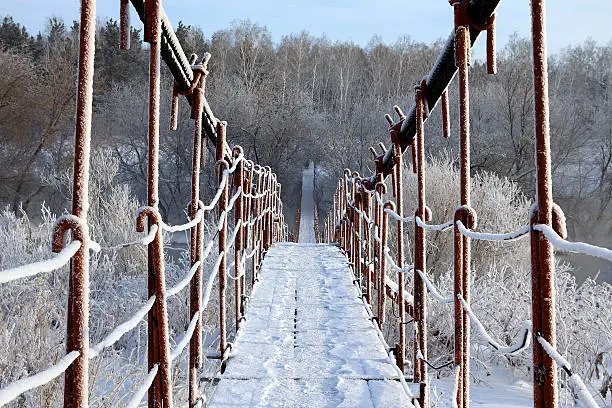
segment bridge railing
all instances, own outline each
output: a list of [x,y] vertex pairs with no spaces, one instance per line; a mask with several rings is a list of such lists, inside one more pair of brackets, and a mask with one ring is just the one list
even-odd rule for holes
[[[561,209],[552,199],[551,166],[544,11],[544,0],[531,1],[536,138],[535,157],[537,198],[530,211],[530,224],[511,232],[493,233],[477,231],[477,209],[470,207],[470,147],[469,80],[470,46],[482,31],[487,31],[487,71],[492,74],[496,73],[494,12],[499,0],[459,0],[454,2],[455,28],[429,75],[415,87],[415,102],[407,116],[396,106],[397,122],[386,114],[392,147],[377,155],[374,148],[376,174],[368,178],[347,169],[339,180],[331,211],[324,220],[325,242],[338,242],[347,256],[357,281],[362,288],[364,301],[373,309],[373,317],[381,329],[385,321],[395,317],[399,340],[393,349],[397,366],[403,372],[406,365],[406,329],[413,329],[413,381],[419,384],[419,405],[426,408],[429,399],[428,370],[453,365],[455,370],[455,393],[452,397],[453,406],[463,408],[469,405],[470,328],[472,324],[480,335],[496,353],[515,354],[531,347],[533,355],[534,407],[557,407],[557,365],[568,374],[570,386],[583,406],[598,407],[581,379],[556,349],[555,317],[554,250],[583,253],[612,261],[612,250],[566,240],[565,218]],[[470,307],[471,257],[470,240],[511,241],[528,237],[531,241],[532,294],[532,321],[526,323],[514,344],[508,345],[494,339]],[[443,135],[450,137],[449,109],[446,88],[457,72],[459,83],[459,109],[460,195],[453,219],[438,225],[430,225],[431,211],[426,204],[424,156],[425,122],[441,98]],[[436,367],[427,360],[427,290],[435,301],[454,305],[454,359]],[[428,231],[447,231],[453,234],[453,294],[446,296],[441,294],[428,277],[425,258]],[[416,212],[407,216],[403,214],[404,200],[401,181],[404,164],[404,152],[410,146],[412,153],[412,166],[417,178]],[[405,223],[412,223],[414,238],[412,265],[406,265],[404,250]],[[394,316],[385,316],[388,297],[394,302]],[[413,291],[406,290],[405,276],[412,273]],[[391,242],[391,226],[394,222],[396,242]]]
[[[149,407],[173,407],[173,382],[171,367],[189,344],[188,379],[189,407],[204,406],[207,401],[199,386],[204,357],[220,360],[219,370],[223,371],[229,354],[227,309],[233,306],[236,332],[244,317],[249,287],[256,282],[263,257],[273,242],[287,240],[280,185],[271,168],[258,165],[245,158],[241,146],[230,149],[226,139],[227,124],[214,118],[204,96],[209,53],[196,65],[197,56],[193,55],[185,66],[186,58],[158,1],[132,1],[145,25],[145,40],[150,43],[148,203],[136,213],[136,230],[145,234],[140,240],[102,247],[90,239],[87,218],[94,60],[95,0],[82,0],[81,12],[74,175],[73,214],[58,218],[52,232],[52,251],[58,254],[48,260],[0,271],[0,284],[56,270],[70,263],[67,321],[66,355],[48,369],[9,384],[0,390],[0,407],[26,392],[43,385],[64,374],[64,407],[86,408],[89,404],[89,360],[98,356],[146,318],[148,322],[148,373],[126,406],[136,408],[147,393]],[[146,245],[148,252],[148,300],[131,318],[116,327],[93,348],[89,343],[89,252],[112,251],[134,245]],[[194,127],[191,198],[188,210],[189,221],[182,225],[171,226],[164,222],[158,209],[160,51],[175,76],[171,128],[175,130],[179,95],[185,95],[191,106]],[[167,289],[164,260],[164,232],[190,231],[190,266],[184,277],[173,287]],[[203,129],[215,143],[218,185],[211,202],[205,204],[200,200],[199,175],[206,154]],[[167,310],[168,299],[189,287],[188,327],[172,349]],[[202,315],[208,308],[215,284],[218,289],[217,313],[220,336],[218,354],[204,356],[202,346],[203,329]],[[121,48],[129,48],[129,3],[121,0]],[[216,232],[205,241],[205,213],[217,211]],[[217,258],[205,284],[203,268],[216,245]],[[247,261],[252,264],[251,282],[247,283]],[[228,296],[228,277],[233,282],[234,292]],[[69,243],[63,244],[70,232]]]

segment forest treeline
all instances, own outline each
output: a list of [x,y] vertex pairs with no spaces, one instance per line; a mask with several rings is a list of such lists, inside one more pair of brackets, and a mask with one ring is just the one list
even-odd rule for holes
[[[329,208],[331,195],[343,167],[369,174],[374,170],[368,147],[390,142],[384,115],[396,104],[407,110],[414,100],[413,86],[429,71],[444,41],[426,44],[406,36],[389,45],[376,36],[364,47],[351,42],[337,42],[303,32],[286,36],[275,44],[267,27],[241,20],[225,30],[205,34],[200,28],[177,23],[176,33],[187,54],[211,52],[206,95],[217,117],[229,122],[228,137],[232,144],[243,145],[246,155],[274,169],[283,185],[283,194],[289,220],[294,212],[302,167],[310,160],[316,161],[319,209],[323,215]],[[76,63],[78,47],[78,25],[51,18],[44,32],[35,35],[7,15],[0,25],[0,181],[0,205],[36,214],[43,200],[56,212],[67,206],[67,194],[56,194],[59,180],[71,171],[74,124]],[[570,236],[610,247],[612,243],[612,51],[612,40],[603,46],[589,40],[550,57],[551,126],[555,201],[565,209]],[[499,74],[487,75],[482,61],[474,60],[471,68],[472,162],[474,171],[492,172],[517,182],[528,197],[534,196],[534,136],[530,41],[514,36],[499,52]],[[132,29],[131,51],[119,51],[119,24],[113,19],[100,22],[96,40],[93,148],[111,148],[119,161],[119,180],[141,201],[146,195],[147,86],[148,51],[140,30]],[[171,220],[181,217],[189,197],[192,127],[186,103],[182,105],[178,131],[167,131],[172,77],[164,67],[162,82],[162,125],[161,212]],[[458,147],[456,88],[456,83],[449,88],[452,120],[452,137],[442,138],[439,111],[434,111],[426,127],[426,149],[429,156],[455,156]],[[202,183],[214,184],[212,161],[209,157]]]

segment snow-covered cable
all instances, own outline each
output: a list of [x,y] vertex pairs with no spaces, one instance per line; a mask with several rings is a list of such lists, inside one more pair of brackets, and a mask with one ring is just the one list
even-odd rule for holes
[[243,153],[240,153],[239,156],[232,160],[232,166],[227,170],[229,174],[233,174],[235,171],[238,165],[244,158],[244,157]]
[[228,203],[228,205],[225,211],[229,213],[233,208],[236,201],[241,195],[242,189],[242,187],[239,187],[236,191],[235,193],[230,199]]
[[183,231],[190,229],[194,227],[202,220],[204,212],[201,208],[197,212],[195,216],[192,220],[187,223],[181,225],[171,226],[167,224],[162,221],[161,224],[162,230],[173,233]]
[[158,369],[158,364],[155,364],[149,373],[148,373],[143,382],[139,387],[126,406],[126,408],[138,408],[142,399],[143,399],[145,395],[148,391],[152,384],[156,376]]
[[390,252],[390,248],[385,246],[383,252],[385,256],[385,257],[389,263],[390,268],[400,273],[403,273],[411,271],[413,269],[413,265],[407,265],[403,267],[399,267],[394,261],[390,255],[389,252]]
[[173,287],[167,290],[167,296],[168,298],[176,295],[188,285],[191,281],[196,272],[200,265],[200,261],[197,261],[191,268],[185,277]]
[[[389,289],[392,292],[398,294],[399,292],[399,286],[397,283],[387,276],[385,276],[385,284]],[[414,303],[414,297],[404,290],[403,295],[404,296],[404,300],[408,302],[411,305],[415,304]]]
[[28,391],[48,383],[66,371],[70,365],[79,357],[80,352],[75,350],[69,353],[65,356],[56,364],[50,367],[45,370],[31,376],[20,379],[7,385],[7,386],[0,390],[0,407],[12,401],[20,395]]
[[154,304],[156,297],[154,294],[131,318],[114,329],[100,342],[90,349],[89,358],[94,358],[100,354],[104,348],[110,347],[114,344],[124,335],[136,327],[147,314]]
[[158,225],[154,224],[150,226],[150,229],[147,235],[140,239],[133,241],[113,246],[106,247],[102,247],[101,250],[116,250],[125,248],[136,245],[141,245],[146,246],[150,244],[154,240],[158,230]]
[[589,408],[599,408],[599,405],[595,401],[581,378],[578,374],[572,372],[570,363],[548,342],[539,334],[537,334],[536,338],[543,348],[546,353],[562,368],[569,374],[569,384],[576,397],[577,400],[582,407]]
[[220,231],[223,229],[223,223],[224,223],[227,216],[227,212],[225,211],[223,211],[220,216],[218,222],[217,226],[217,230]]
[[202,310],[206,309],[211,296],[212,289],[216,278],[218,273],[219,266],[223,257],[224,253],[220,253],[215,264],[212,269],[203,295],[202,306]]
[[562,239],[550,226],[543,224],[538,224],[533,226],[534,230],[542,232],[555,248],[564,251],[584,254],[608,260],[608,261],[612,262],[612,250],[581,242],[572,242]]
[[451,229],[453,226],[453,222],[451,221],[441,224],[427,224],[423,222],[419,216],[415,216],[415,221],[418,226],[426,230],[439,231],[445,231]]
[[170,353],[170,361],[172,362],[178,357],[189,342],[193,335],[195,328],[196,324],[197,324],[200,312],[196,312],[192,318],[187,330],[180,341],[176,346]]
[[529,225],[523,226],[516,230],[508,233],[488,233],[476,232],[466,228],[463,223],[459,220],[457,220],[456,223],[459,230],[462,234],[476,240],[497,241],[512,241],[527,237],[530,229]]
[[504,346],[492,338],[487,331],[484,326],[477,317],[471,308],[460,294],[456,294],[463,308],[467,313],[471,320],[475,325],[481,337],[497,352],[504,354],[515,354],[520,352],[527,348],[530,344],[531,322],[528,321],[524,322],[523,334],[520,339],[516,344],[508,346]]
[[208,211],[213,209],[216,205],[221,196],[222,193],[228,181],[229,175],[229,174],[226,169],[225,171],[224,169],[221,182],[218,187],[217,191],[215,195],[209,204],[200,208],[204,211]]
[[435,286],[426,276],[423,272],[417,269],[417,272],[421,278],[425,283],[429,291],[435,300],[436,300],[441,303],[453,303],[454,299],[451,297],[443,297]]
[[36,275],[40,273],[47,273],[58,269],[69,263],[71,258],[75,255],[83,243],[75,240],[66,246],[56,255],[52,258],[47,260],[32,263],[9,269],[0,272],[0,283],[6,283],[15,280]]
[[392,210],[389,208],[385,209],[384,208],[384,212],[390,215],[390,216],[398,221],[405,222],[414,222],[414,216],[402,217],[396,212]]

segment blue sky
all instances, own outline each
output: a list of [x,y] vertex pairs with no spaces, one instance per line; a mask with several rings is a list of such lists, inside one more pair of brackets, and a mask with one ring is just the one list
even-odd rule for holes
[[[214,31],[228,27],[235,19],[247,19],[268,26],[276,42],[284,35],[306,30],[315,35],[325,35],[332,40],[351,40],[364,46],[376,33],[389,43],[406,34],[416,40],[428,42],[447,36],[452,26],[452,12],[447,0],[270,0],[229,0],[225,1],[189,0],[163,0],[164,7],[174,26],[181,19],[187,24],[200,26],[208,37]],[[569,45],[583,42],[586,38],[591,38],[602,44],[612,40],[612,3],[608,0],[548,0],[548,42],[550,52],[556,52]],[[44,30],[47,18],[52,15],[61,17],[68,22],[78,18],[79,0],[0,0],[0,15],[9,14],[33,32]],[[498,42],[503,45],[514,31],[528,37],[530,27],[529,0],[502,0],[498,13]],[[117,19],[119,0],[97,0],[97,16]],[[132,19],[134,25],[141,26],[135,14]],[[482,44],[480,44],[477,54],[482,54]]]

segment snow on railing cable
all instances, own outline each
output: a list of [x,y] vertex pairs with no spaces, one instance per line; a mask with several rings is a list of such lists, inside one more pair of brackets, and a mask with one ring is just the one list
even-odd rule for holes
[[191,339],[193,335],[199,316],[200,312],[195,312],[192,318],[187,330],[179,342],[176,346],[170,353],[170,361],[173,362],[182,352]]
[[529,225],[523,226],[516,230],[508,233],[488,233],[476,232],[466,228],[461,220],[457,220],[456,223],[459,231],[464,235],[473,239],[479,240],[494,241],[512,241],[527,237],[530,229]]
[[156,298],[155,294],[149,298],[146,304],[139,309],[131,318],[114,329],[100,342],[90,349],[89,357],[90,359],[94,358],[100,354],[102,350],[113,345],[124,335],[136,327],[147,314],[154,304]]
[[415,216],[415,221],[418,226],[426,230],[439,231],[445,231],[451,229],[453,226],[453,222],[451,221],[445,223],[439,224],[427,224],[424,222],[422,220],[419,216]]
[[229,213],[233,208],[236,201],[241,195],[242,189],[242,187],[239,187],[231,198],[228,203],[228,205],[225,211]]
[[184,278],[174,286],[167,290],[167,297],[171,297],[179,293],[189,284],[200,266],[200,261],[196,261]]
[[148,234],[141,239],[125,243],[113,246],[105,247],[101,247],[101,250],[116,250],[125,248],[130,247],[136,245],[142,245],[146,246],[150,244],[154,240],[156,235],[159,228],[156,224],[152,224],[148,233]]
[[467,313],[471,320],[475,325],[481,337],[496,351],[503,354],[515,354],[524,350],[530,345],[531,322],[528,321],[524,322],[523,335],[521,341],[509,346],[504,346],[492,338],[484,326],[477,317],[471,308],[460,294],[457,295],[462,307]]
[[201,209],[204,211],[208,211],[214,209],[222,194],[226,184],[228,183],[229,174],[226,169],[225,171],[224,169],[221,182],[218,187],[217,191],[215,195],[209,204],[202,207]]
[[151,386],[156,376],[158,369],[158,364],[155,364],[149,373],[148,373],[143,382],[134,394],[131,399],[126,406],[126,408],[137,408],[147,392]]
[[12,382],[2,389],[0,389],[0,407],[12,401],[19,396],[24,393],[31,390],[46,384],[65,372],[70,366],[79,356],[80,352],[75,350],[67,354],[54,365],[45,370],[31,376]]
[[208,281],[203,295],[202,306],[202,310],[205,310],[210,300],[213,286],[218,273],[219,266],[222,260],[224,253],[220,253],[215,264],[211,270],[211,273]]
[[390,256],[389,251],[390,253],[390,248],[386,246],[385,247],[383,252],[385,256],[385,257],[389,263],[390,268],[400,273],[403,273],[411,271],[413,269],[413,265],[407,265],[403,267],[399,267],[394,261],[392,257]]
[[236,158],[232,160],[232,166],[228,169],[228,173],[231,174],[233,174],[237,168],[238,164],[244,159],[244,157],[243,153],[240,153]]
[[422,271],[417,269],[417,272],[421,278],[425,283],[430,293],[434,299],[441,303],[453,303],[454,299],[451,297],[445,297],[441,295],[439,291],[431,281],[427,277]]
[[194,227],[202,220],[204,212],[201,208],[197,212],[195,216],[192,220],[187,223],[181,225],[171,226],[167,224],[162,221],[161,226],[164,231],[171,232],[177,232],[184,231],[190,229]]
[[550,226],[543,224],[537,224],[533,226],[534,230],[542,232],[555,248],[562,251],[578,253],[584,254],[608,260],[608,261],[612,262],[612,250],[581,242],[570,242],[560,237]]
[[[399,285],[389,277],[385,275],[385,283],[386,287],[388,287],[391,292],[397,294],[399,293]],[[410,305],[414,305],[414,300],[413,295],[409,294],[405,289],[403,293],[404,299],[404,300],[410,304]]]
[[398,221],[405,222],[414,222],[414,216],[402,217],[396,212],[389,208],[385,208],[387,209],[384,209],[384,212],[388,214],[393,218]]
[[536,338],[543,348],[546,353],[553,359],[554,359],[559,366],[566,371],[569,376],[569,384],[576,397],[577,401],[582,407],[589,408],[600,408],[593,398],[580,376],[577,374],[572,372],[570,363],[548,342],[539,334],[536,334]]
[[36,275],[40,273],[47,273],[58,269],[69,263],[71,259],[81,247],[82,243],[75,240],[66,246],[56,255],[52,258],[47,260],[32,263],[9,269],[0,272],[0,283],[6,283],[15,280]]

